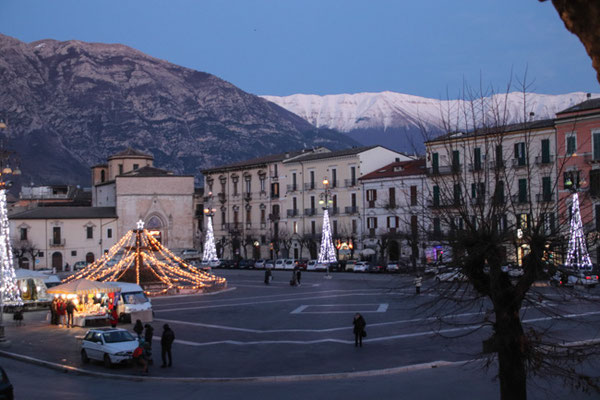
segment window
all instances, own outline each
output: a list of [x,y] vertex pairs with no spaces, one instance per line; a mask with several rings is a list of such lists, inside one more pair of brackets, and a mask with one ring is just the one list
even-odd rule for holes
[[542,154],[541,158],[541,162],[544,164],[550,163],[550,140],[548,139],[542,139],[541,142]]
[[368,217],[367,220],[367,228],[370,229],[376,229],[377,227],[377,217]]
[[550,177],[543,177],[542,180],[542,199],[544,202],[548,202],[552,200],[552,196],[551,179]]
[[528,201],[527,197],[527,179],[519,179],[518,182],[518,203],[525,203]]
[[298,234],[298,223],[299,222],[295,221],[293,223],[293,232],[294,234]]
[[92,239],[93,237],[93,228],[92,226],[88,226],[87,228],[86,226],[86,238],[88,239]]
[[369,208],[373,208],[375,207],[375,203],[377,199],[377,190],[375,189],[370,189],[366,191],[366,196]]
[[223,209],[221,212],[221,224],[224,226],[226,222],[226,213]]
[[441,221],[439,217],[435,217],[434,219],[433,217],[433,234],[436,236],[440,236],[441,234]]
[[411,218],[411,234],[413,238],[416,238],[418,235],[418,219],[416,215],[412,215]]
[[356,184],[356,168],[357,167],[353,166],[350,168],[351,176],[351,186],[355,186]]
[[527,230],[528,228],[528,221],[529,217],[528,214],[524,213],[522,214],[518,214],[517,217],[517,228],[523,230]]
[[266,223],[266,211],[265,209],[261,209],[260,212],[260,223],[263,225],[267,224]]
[[133,170],[135,170],[139,169],[139,164],[133,164]]
[[524,142],[514,143],[514,155],[518,166],[525,166],[526,164],[525,144]]
[[351,207],[354,209],[356,209],[356,195],[357,194],[353,193],[351,195]]
[[28,229],[26,228],[20,228],[20,239],[21,241],[25,241],[28,240]]
[[337,220],[333,220],[332,223],[332,232],[333,236],[337,236],[338,234],[338,222]]
[[313,211],[316,207],[315,206],[315,196],[310,196],[310,207]]
[[333,195],[332,198],[332,206],[334,210],[334,212],[337,208],[337,195]]
[[251,192],[251,181],[250,177],[246,177],[245,180],[245,190],[246,194],[250,194]]
[[72,257],[76,257],[77,256],[77,252],[78,251],[75,250],[71,251],[71,255]]
[[112,230],[113,229],[109,228],[107,230],[107,238],[112,238]]
[[589,175],[590,179],[589,192],[590,196],[595,197],[596,197],[600,196],[600,170],[591,170]]
[[331,170],[332,174],[331,187],[337,187],[337,170],[335,169],[333,169]]
[[474,148],[474,152],[473,157],[474,157],[473,164],[473,168],[476,172],[477,171],[481,170],[481,149],[477,147],[478,148]]
[[44,253],[45,252],[41,251],[39,252],[38,253],[38,258],[42,258],[44,257]]
[[297,197],[293,197],[292,199],[292,203],[294,214],[295,214],[298,208],[297,207]]
[[594,162],[595,161],[600,161],[600,131],[594,131],[593,133],[592,131],[593,150],[593,154],[592,154]]
[[460,168],[460,154],[459,150],[453,150],[452,155],[452,171],[456,173],[457,172],[459,172]]
[[316,223],[313,219],[313,221],[311,221],[311,234],[314,235],[316,234]]
[[388,199],[389,197],[389,205],[391,208],[395,208],[396,206],[395,192],[395,188],[394,187],[390,187],[389,190]]
[[433,152],[435,153],[432,153],[432,173],[436,174],[439,173],[439,155],[437,152]]
[[507,218],[505,214],[501,214],[503,215],[495,215],[494,218],[496,222],[496,229],[500,232],[504,232],[507,228]]
[[577,150],[577,146],[576,133],[571,133],[566,135],[566,155],[570,155],[575,154]]
[[251,219],[252,221],[251,214],[251,207],[247,207],[246,210],[246,224],[249,225],[251,224]]
[[495,166],[498,168],[502,167],[504,165],[503,158],[503,150],[502,145],[496,145],[495,152]]
[[271,197],[274,198],[279,198],[279,183],[272,183],[271,186]]
[[124,165],[120,164],[118,166],[119,175],[122,175],[123,173],[123,166]]
[[259,176],[260,188],[260,192],[262,193],[266,192],[266,183],[265,175],[261,175]]
[[554,213],[550,212],[548,213],[542,213],[541,216],[545,234],[550,234],[555,232],[555,217]]
[[314,171],[310,171],[309,173],[310,185],[310,189],[314,189],[315,187],[315,173]]
[[294,171],[294,173],[292,173],[292,190],[295,191],[297,190],[297,175]]
[[435,185],[434,187],[433,185],[433,206],[435,207],[439,207],[440,205],[440,191],[439,186]]
[[61,243],[61,228],[59,227],[53,227],[53,244],[56,245],[60,245]]
[[238,196],[238,179],[236,178],[232,178],[233,188],[233,196]]
[[352,234],[356,234],[357,232],[357,220],[353,219],[352,222]]
[[499,180],[496,184],[494,195],[494,200],[496,204],[504,204],[504,182]]
[[273,173],[274,171],[273,177],[276,178],[278,177],[278,166],[279,165],[275,164],[273,166]]
[[410,189],[410,205],[412,206],[416,206],[417,204],[417,186],[411,186]]
[[461,204],[462,192],[461,184],[454,184],[453,193],[453,195],[454,205],[458,205]]
[[398,228],[399,226],[399,217],[397,216],[388,216],[387,219],[387,228]]

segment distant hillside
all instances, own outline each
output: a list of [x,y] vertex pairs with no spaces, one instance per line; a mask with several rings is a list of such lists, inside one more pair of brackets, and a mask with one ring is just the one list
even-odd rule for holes
[[40,184],[61,183],[90,184],[90,166],[105,161],[107,156],[129,146],[154,155],[156,166],[180,173],[199,175],[200,169],[268,154],[306,147],[322,146],[339,149],[356,143],[329,129],[317,129],[302,118],[272,103],[248,93],[210,74],[181,67],[149,56],[123,45],[47,40],[27,44],[0,34],[0,111],[8,121],[9,146],[17,151],[22,161],[23,182]]

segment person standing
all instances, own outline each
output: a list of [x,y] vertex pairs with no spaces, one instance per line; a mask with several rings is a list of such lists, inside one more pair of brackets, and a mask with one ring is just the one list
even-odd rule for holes
[[72,328],[73,326],[74,312],[76,308],[76,306],[72,299],[69,299],[66,306],[67,320],[67,326],[68,328]]
[[152,326],[151,325],[147,323],[146,325],[145,323],[145,331],[144,336],[145,342],[149,344],[150,348],[152,347],[152,343],[154,330]]
[[[171,353],[172,344],[175,338],[174,332],[170,328],[168,324],[164,324],[163,328],[163,332],[161,338],[161,351],[162,363],[161,368],[172,367],[172,351]],[[167,362],[167,356],[168,358],[168,365]]]
[[66,326],[66,313],[67,315],[66,308],[66,302],[61,297],[58,301],[57,306],[57,311],[59,319],[59,326]]
[[133,330],[137,335],[139,340],[140,339],[142,338],[142,334],[144,330],[144,328],[140,319],[137,319],[133,328]]
[[52,301],[51,306],[51,324],[56,325],[58,325],[58,297],[55,296]]
[[422,283],[422,277],[419,275],[417,275],[414,281],[415,286],[416,294],[420,294]]
[[365,332],[366,323],[365,319],[363,317],[360,313],[356,313],[353,320],[355,340],[355,347],[359,347],[358,346],[362,347],[362,338],[366,336],[366,330]]
[[296,275],[297,284],[300,285],[301,283],[301,271],[298,267]]
[[264,279],[265,284],[269,285],[272,278],[272,273],[270,269],[266,269],[265,272],[265,281]]

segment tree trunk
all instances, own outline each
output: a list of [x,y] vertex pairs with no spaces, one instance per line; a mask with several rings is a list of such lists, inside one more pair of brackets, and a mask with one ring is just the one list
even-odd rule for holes
[[499,369],[500,391],[502,400],[525,400],[527,397],[526,384],[526,374],[525,363],[527,347],[527,340],[522,327],[517,306],[512,305],[499,310],[496,308],[496,318],[495,331],[497,351],[499,363]]

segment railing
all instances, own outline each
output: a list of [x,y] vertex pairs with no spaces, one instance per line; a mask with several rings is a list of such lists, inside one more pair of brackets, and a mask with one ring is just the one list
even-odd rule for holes
[[245,194],[244,192],[243,199],[246,201],[251,201],[252,199],[252,194],[247,192]]
[[505,167],[505,163],[504,160],[493,160],[488,163],[488,167],[493,170],[496,169],[501,169]]
[[553,194],[551,193],[538,193],[536,196],[537,203],[550,202],[554,201]]
[[345,187],[352,187],[356,186],[357,182],[357,180],[355,179],[347,179],[343,182],[345,183]]
[[311,183],[305,183],[304,185],[304,189],[307,190],[313,190],[317,187],[315,187],[315,183],[313,182]]
[[304,214],[307,216],[313,216],[317,214],[317,209],[315,208],[306,208]]
[[66,242],[66,240],[64,239],[54,240],[56,239],[49,239],[49,247],[64,247]]
[[433,167],[427,168],[427,174],[430,175],[440,175],[457,174],[461,172],[461,165],[447,165],[443,166]]
[[526,167],[527,165],[527,159],[525,158],[513,158],[512,161],[512,166],[513,168],[517,168]]
[[280,219],[280,214],[278,213],[271,213],[273,214],[269,214],[269,220],[274,221],[276,221]]
[[290,217],[298,216],[299,214],[299,210],[297,209],[288,209],[287,212],[287,216]]
[[359,208],[355,206],[349,206],[345,207],[345,213],[348,214],[358,214],[359,212]]
[[538,155],[535,159],[535,164],[540,165],[550,165],[554,163],[553,155],[548,155],[547,157],[539,156]]
[[288,186],[287,184],[287,191],[290,192],[294,192],[298,190],[298,185],[293,184],[289,184]]
[[512,202],[518,204],[525,204],[529,203],[529,197],[528,195],[524,195],[514,194],[516,195],[512,195]]
[[339,207],[328,207],[329,214],[331,215],[335,215],[339,214]]
[[226,194],[224,193],[218,193],[218,197],[219,201],[223,203],[226,202]]

